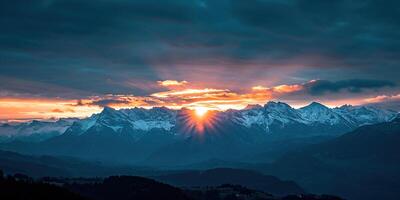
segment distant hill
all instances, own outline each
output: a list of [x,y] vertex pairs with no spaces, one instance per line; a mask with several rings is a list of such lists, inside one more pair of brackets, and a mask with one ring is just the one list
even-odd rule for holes
[[61,176],[65,177],[78,176],[88,176],[86,177],[95,176],[109,176],[115,174],[133,174],[140,175],[153,174],[158,173],[153,170],[154,169],[135,166],[114,165],[114,166],[105,165],[99,162],[91,162],[69,157],[41,156],[37,156],[25,155],[13,152],[0,150],[0,167],[5,173],[9,174],[20,173],[35,177],[52,176]]
[[102,182],[94,184],[71,184],[63,186],[71,191],[72,191],[90,199],[99,200],[158,200],[162,199],[185,200],[191,200],[181,189],[165,184],[146,178],[141,177],[127,176],[113,176],[103,180]]
[[[162,199],[185,200],[342,200],[341,198],[328,195],[314,195],[310,194],[304,195],[293,195],[281,197],[274,197],[273,195],[260,191],[254,190],[238,185],[226,184],[214,187],[206,186],[208,187],[187,188],[183,189],[168,185],[151,179],[134,176],[112,176],[104,179],[92,178],[94,179],[86,178],[75,179],[70,183],[67,181],[62,184],[50,181],[54,178],[48,178],[36,180],[22,174],[9,175],[5,178],[0,169],[0,199],[15,200],[13,199],[51,200],[55,199],[66,200],[158,200]],[[62,182],[63,178],[56,178]]]
[[60,158],[48,156],[31,156],[5,151],[0,151],[0,169],[2,169],[8,174],[21,173],[36,177],[52,176],[59,177],[63,176],[66,177],[83,176],[87,177],[94,176],[108,176],[114,174],[120,174],[150,176],[154,177],[158,180],[178,186],[215,186],[227,183],[232,184],[239,184],[250,188],[264,191],[273,194],[297,194],[304,193],[303,189],[295,183],[290,181],[284,181],[272,176],[267,176],[253,171],[234,169],[222,168],[204,171],[156,171],[151,169],[130,167],[106,166],[99,163],[89,162],[71,158]]
[[8,151],[0,151],[0,169],[3,169],[5,172],[10,174],[17,173],[29,174],[31,176],[69,176],[70,174],[65,167],[56,163],[61,161],[54,158],[48,157],[36,157],[24,155]]
[[272,194],[277,195],[302,194],[306,192],[298,185],[294,182],[290,181],[283,181],[273,176],[268,176],[254,171],[237,169],[225,168],[217,168],[203,171],[191,171],[173,174],[171,174],[155,177],[156,179],[173,185],[180,186],[190,187],[191,186],[217,186],[223,184],[235,184],[244,186],[248,188],[253,189],[260,190]]
[[366,200],[381,199],[394,200],[399,198],[400,178],[400,118],[398,117],[391,121],[372,125],[363,126],[351,132],[332,140],[305,148],[303,150],[289,153],[282,157],[272,164],[259,165],[255,168],[276,176],[296,181],[307,189],[313,192],[320,192],[337,194],[350,199]]

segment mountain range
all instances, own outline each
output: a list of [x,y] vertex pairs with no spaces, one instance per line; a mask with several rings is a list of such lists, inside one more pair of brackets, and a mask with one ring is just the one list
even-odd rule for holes
[[[391,121],[368,125],[364,125],[350,132],[328,140],[287,152],[271,163],[238,163],[236,167],[258,171],[264,174],[246,170],[226,169],[214,169],[202,171],[185,170],[165,172],[157,172],[150,168],[139,170],[135,168],[112,167],[96,162],[81,161],[76,159],[45,156],[28,156],[10,152],[0,151],[0,167],[9,173],[24,173],[37,176],[49,175],[58,176],[80,176],[84,175],[97,176],[106,176],[112,174],[139,174],[152,177],[158,180],[178,186],[189,187],[195,185],[216,185],[223,183],[241,184],[250,187],[279,194],[279,191],[285,192],[299,190],[289,181],[278,182],[274,176],[284,180],[293,180],[308,192],[334,194],[342,196],[348,199],[364,200],[383,199],[393,200],[398,199],[398,189],[400,185],[400,159],[399,155],[400,131],[400,116],[396,116]],[[204,169],[214,168],[211,161],[202,165]],[[281,190],[278,188],[284,183],[285,189]],[[220,162],[226,166],[234,163]],[[262,175],[268,174],[273,176]]]
[[0,124],[0,142],[8,142],[16,140],[22,141],[35,142],[39,142],[59,135],[65,132],[74,122],[78,120],[77,118],[62,118],[54,122],[50,121],[43,121],[35,120],[28,122],[13,124],[6,123]]
[[[187,109],[174,110],[163,107],[158,107],[150,109],[139,108],[115,110],[106,106],[102,112],[83,119],[61,119],[55,122],[45,122],[35,121],[25,124],[13,125],[3,124],[0,129],[0,133],[7,136],[7,141],[15,141],[2,144],[3,149],[16,151],[21,153],[71,156],[94,160],[155,166],[171,166],[184,165],[214,159],[222,159],[228,161],[266,161],[293,149],[310,144],[319,142],[338,136],[363,125],[390,121],[398,114],[393,111],[378,109],[371,107],[357,107],[347,105],[335,108],[329,108],[319,103],[314,102],[302,108],[295,109],[283,102],[269,102],[263,106],[257,105],[249,106],[241,110],[228,110],[223,112],[209,111],[204,119],[196,119],[194,111]],[[31,140],[27,138],[36,138]]]
[[[20,140],[15,136],[14,141],[2,143],[0,149],[33,155],[23,155],[10,152],[0,151],[1,167],[7,171],[28,173],[33,172],[39,176],[47,174],[54,175],[84,175],[136,174],[149,175],[158,180],[178,186],[209,185],[216,185],[228,182],[267,191],[264,183],[273,183],[275,179],[267,174],[283,180],[293,180],[306,192],[334,194],[350,199],[397,199],[400,176],[400,148],[400,116],[397,112],[369,107],[344,106],[336,108],[330,108],[315,102],[302,108],[295,109],[282,102],[270,102],[263,106],[249,106],[242,110],[230,110],[223,112],[209,111],[204,118],[196,118],[194,111],[186,109],[174,110],[163,108],[144,109],[140,108],[115,110],[107,107],[102,112],[83,119],[64,119],[54,122],[34,122],[16,125],[2,125],[7,129],[32,126],[41,127],[34,130],[50,130],[44,127],[61,127],[65,129],[45,139],[35,140]],[[259,174],[248,171],[236,171],[227,167],[255,170],[264,174]],[[178,171],[165,174],[154,174],[157,169]],[[250,180],[263,179],[255,186]],[[206,170],[218,167],[225,167],[221,173],[218,169]],[[230,175],[218,176],[230,171]],[[246,178],[241,178],[239,174],[245,174]]]

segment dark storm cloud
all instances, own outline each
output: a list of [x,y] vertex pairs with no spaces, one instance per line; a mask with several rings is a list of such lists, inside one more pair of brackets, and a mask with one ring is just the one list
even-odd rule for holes
[[400,50],[399,41],[399,24],[400,14],[398,1],[320,1],[316,0],[282,1],[255,1],[251,2],[239,0],[233,0],[233,12],[243,23],[257,27],[263,30],[269,35],[277,38],[281,37],[288,41],[286,42],[279,41],[278,48],[293,48],[298,52],[323,55],[328,57],[341,59],[343,61],[328,62],[327,65],[337,64],[353,66],[355,65],[364,66],[375,59],[379,59],[370,64],[382,63],[383,58],[389,58],[393,59],[398,55]]
[[377,89],[385,87],[394,87],[395,83],[389,81],[377,80],[369,80],[355,79],[351,79],[353,80],[348,80],[334,81],[334,82],[326,80],[318,80],[306,83],[304,86],[305,90],[312,95],[322,95],[326,93],[331,93],[346,92],[357,93],[361,92],[365,90],[370,90]]
[[[286,78],[282,81],[295,82],[278,74],[290,73],[283,66],[300,66],[290,72],[303,79],[329,78],[344,74],[353,79],[379,79],[386,78],[390,82],[398,83],[400,48],[400,3],[396,1],[365,1],[273,0],[222,0],[218,1],[204,0],[175,0],[167,1],[145,0],[89,1],[71,0],[45,0],[27,1],[0,1],[0,75],[13,81],[14,85],[7,81],[0,81],[0,92],[45,96],[74,97],[107,94],[128,94],[143,95],[155,92],[159,89],[150,84],[159,80],[170,79],[185,80],[188,73],[203,72],[208,76],[199,78],[205,81],[212,77],[225,84],[234,81],[247,83],[258,79]],[[365,82],[351,88],[349,83],[342,83],[333,81],[312,92],[319,93],[332,92],[336,90],[361,91],[369,86]],[[311,75],[304,68],[317,70],[318,76]],[[258,73],[246,75],[241,72],[251,70]],[[326,73],[332,69],[337,69],[335,73]],[[230,73],[242,75],[233,78]]]
[[[164,3],[156,1],[84,1],[66,0],[64,1],[16,1],[2,2],[0,6],[0,12],[2,32],[0,34],[0,55],[1,75],[19,79],[82,90],[86,90],[89,95],[105,93],[131,93],[142,94],[147,92],[126,83],[130,79],[159,80],[157,76],[144,60],[147,53],[152,54],[152,49],[158,45],[157,38],[146,38],[147,32],[151,32],[153,28],[165,24],[175,24],[188,23],[192,18],[192,5],[180,0],[173,3]],[[3,88],[8,88],[5,84]]]

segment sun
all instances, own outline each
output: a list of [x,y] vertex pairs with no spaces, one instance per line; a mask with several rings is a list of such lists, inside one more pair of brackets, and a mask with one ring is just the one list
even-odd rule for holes
[[198,107],[194,108],[196,116],[201,117],[203,117],[208,111],[208,109],[204,107]]

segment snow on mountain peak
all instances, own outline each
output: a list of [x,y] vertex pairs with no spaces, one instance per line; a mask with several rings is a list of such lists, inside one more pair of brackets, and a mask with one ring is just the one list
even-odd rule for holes
[[312,102],[312,103],[306,106],[299,109],[300,115],[306,120],[312,123],[320,123],[332,125],[343,123],[346,124],[345,119],[331,109],[320,103],[316,102]]
[[270,101],[266,103],[264,107],[268,109],[294,109],[291,106],[283,102],[278,102]]
[[155,107],[150,109],[138,108],[116,110],[112,108],[105,107],[101,113],[92,116],[88,118],[82,120],[76,123],[74,127],[71,127],[70,133],[81,135],[92,127],[96,127],[96,129],[100,129],[103,127],[110,128],[116,132],[120,132],[126,130],[148,131],[152,129],[163,129],[168,131],[175,126],[176,116],[176,111],[163,107]]
[[394,116],[396,112],[387,110],[383,110],[368,106],[344,106],[346,107],[341,106],[341,107],[332,109],[336,112],[341,115],[349,121],[353,122],[359,126],[363,125],[376,123],[380,122],[384,122],[390,120]]
[[[392,111],[382,110],[373,107],[355,106],[347,105],[331,109],[318,102],[313,102],[306,106],[298,109],[293,108],[286,103],[269,101],[265,106],[255,105],[250,105],[241,110],[230,110],[217,114],[218,121],[230,121],[238,125],[249,128],[255,126],[269,133],[279,129],[285,130],[289,127],[313,127],[313,126],[330,128],[335,127],[342,127],[350,129],[366,124],[376,123],[389,121],[395,117],[397,113]],[[26,135],[45,132],[55,134],[63,134],[80,135],[85,133],[92,127],[101,130],[102,128],[111,129],[118,133],[123,131],[127,131],[134,134],[147,132],[153,129],[161,129],[169,132],[173,131],[180,116],[185,114],[186,109],[176,110],[169,109],[165,107],[156,107],[149,109],[140,108],[124,109],[117,110],[109,107],[105,107],[102,112],[83,119],[61,119],[55,122],[34,121],[18,125],[6,126],[0,126],[0,133],[3,135]]]
[[296,109],[293,108],[289,105],[285,103],[281,102],[276,102],[270,101],[264,106],[265,110],[266,113],[270,121],[276,120],[281,122],[286,123],[293,121],[303,121],[300,116]]

